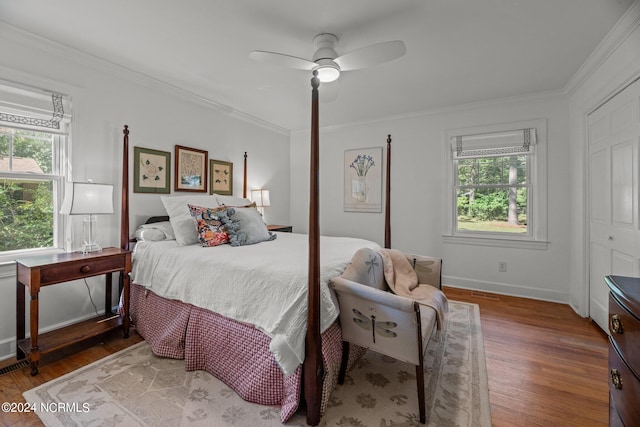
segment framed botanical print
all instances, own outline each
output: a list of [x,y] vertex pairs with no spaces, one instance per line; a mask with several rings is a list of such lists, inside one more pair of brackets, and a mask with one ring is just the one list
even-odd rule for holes
[[171,178],[170,169],[171,153],[167,152],[139,147],[134,147],[134,193],[162,193],[166,194],[170,193],[170,182]]
[[211,159],[210,162],[210,194],[214,193],[224,195],[233,195],[233,163],[229,162]]
[[207,176],[208,152],[202,150],[176,145],[175,148],[175,172],[174,191],[207,192]]
[[344,212],[382,212],[382,148],[379,147],[371,148],[351,149],[345,151],[344,160]]

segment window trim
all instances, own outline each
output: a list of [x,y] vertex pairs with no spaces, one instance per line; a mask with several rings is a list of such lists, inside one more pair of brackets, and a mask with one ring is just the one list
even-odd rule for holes
[[[448,130],[444,132],[444,181],[447,186],[444,192],[443,211],[443,242],[456,244],[477,245],[512,248],[541,249],[547,249],[547,224],[548,220],[547,207],[547,118],[494,124]],[[531,181],[528,209],[528,216],[532,221],[527,234],[517,234],[481,232],[456,231],[457,215],[457,204],[454,195],[456,184],[454,157],[451,150],[451,139],[460,136],[503,132],[528,128],[536,128],[537,140],[535,152],[529,154],[528,177]]]

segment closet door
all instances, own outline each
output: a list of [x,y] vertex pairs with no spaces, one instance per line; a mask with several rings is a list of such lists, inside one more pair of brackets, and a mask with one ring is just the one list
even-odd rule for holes
[[640,276],[640,231],[638,221],[638,162],[640,138],[640,81],[636,81],[588,116],[589,157],[590,273],[589,289],[590,293],[590,317],[604,330],[608,332],[608,291],[604,281],[604,275]]

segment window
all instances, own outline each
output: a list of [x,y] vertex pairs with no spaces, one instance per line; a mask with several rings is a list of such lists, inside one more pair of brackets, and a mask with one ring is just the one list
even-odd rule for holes
[[546,206],[544,191],[545,186],[544,160],[545,146],[539,142],[539,129],[544,128],[543,123],[530,123],[537,127],[507,127],[477,128],[472,133],[468,130],[452,131],[447,136],[450,191],[448,206],[450,221],[445,232],[445,241],[456,243],[460,242],[496,246],[523,247],[522,242],[528,242],[523,246],[537,248],[546,247],[546,216],[543,210]]
[[59,95],[7,84],[0,81],[0,257],[18,251],[61,248],[63,244],[62,216],[58,213],[61,200],[64,177],[63,173],[67,136],[65,131],[69,122],[69,116],[65,117],[63,109],[63,97]]
[[0,252],[25,249],[57,247],[58,243],[55,233],[57,216],[54,207],[54,192],[62,181],[59,171],[57,151],[60,144],[60,136],[47,133],[4,127],[0,127]]

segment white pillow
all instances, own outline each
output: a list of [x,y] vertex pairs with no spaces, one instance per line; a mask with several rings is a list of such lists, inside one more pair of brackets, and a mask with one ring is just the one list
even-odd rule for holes
[[244,198],[234,196],[214,194],[217,200],[218,204],[230,207],[236,207],[245,206],[251,204],[251,200]]
[[190,245],[198,242],[198,235],[194,221],[190,213],[188,205],[190,204],[210,208],[214,208],[220,205],[214,195],[188,195],[184,196],[161,196],[162,202],[170,218],[170,222],[174,232],[178,245]]
[[175,240],[175,235],[173,231],[172,227],[169,221],[162,221],[158,222],[149,224],[143,224],[138,227],[134,233],[134,237],[138,240],[148,240],[152,241],[169,240]]

